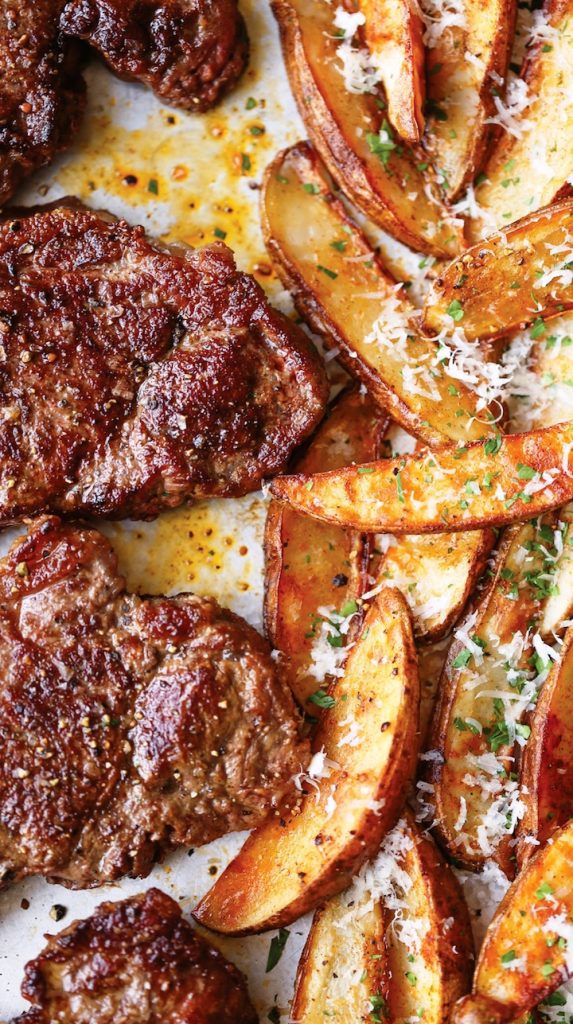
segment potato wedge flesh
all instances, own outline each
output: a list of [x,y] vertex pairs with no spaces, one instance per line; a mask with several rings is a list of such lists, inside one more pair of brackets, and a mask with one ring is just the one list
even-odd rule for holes
[[435,167],[444,175],[444,188],[450,200],[456,199],[463,187],[475,177],[483,165],[493,128],[487,124],[487,118],[495,112],[491,88],[492,76],[505,79],[515,15],[515,0],[465,0],[463,7],[463,26],[449,26],[448,31],[427,40],[428,92],[432,113],[428,116],[426,142]]
[[425,55],[422,40],[423,27],[419,14],[410,0],[360,0],[360,9],[365,18],[364,32],[367,45],[376,65],[381,71],[386,97],[389,121],[400,137],[409,142],[419,142],[424,126],[423,105],[425,94]]
[[430,762],[430,779],[433,783],[438,835],[451,856],[469,868],[481,868],[492,854],[508,876],[513,873],[512,851],[509,841],[517,823],[511,812],[512,792],[517,796],[517,784],[508,778],[515,769],[515,758],[519,748],[516,733],[524,739],[523,714],[533,692],[529,660],[533,650],[531,636],[537,629],[542,610],[543,578],[548,563],[543,548],[553,554],[550,539],[554,534],[549,524],[528,523],[507,529],[497,555],[495,573],[487,592],[459,630],[466,639],[454,640],[440,685],[441,696],[430,745],[442,755],[441,760]]
[[494,532],[485,530],[451,534],[444,533],[429,536],[407,535],[397,538],[382,560],[379,572],[384,584],[400,587],[411,608],[417,639],[426,641],[438,638],[448,631],[459,616],[482,572],[494,542]]
[[[301,705],[321,687],[329,685],[333,676],[322,676],[317,660],[317,651],[321,645],[323,613],[318,610],[326,607],[352,616],[350,636],[360,621],[356,601],[368,585],[368,561],[370,545],[365,535],[308,519],[287,507],[271,502],[268,509],[265,536],[265,596],[264,615],[266,631],[272,645],[287,657],[290,686]],[[368,397],[353,389],[342,396],[332,407],[329,415],[296,465],[301,471],[310,472],[323,468],[333,468],[375,457],[384,423],[381,413]],[[337,630],[331,632],[338,642]]]
[[541,430],[501,437],[496,441],[476,442],[463,449],[449,449],[395,458],[308,477],[294,476],[275,479],[270,489],[274,497],[315,518],[372,532],[409,533],[434,533],[476,529],[485,526],[504,525],[536,516],[564,504],[573,498],[573,460],[570,447],[573,440],[573,423],[566,423]]
[[508,891],[487,931],[474,975],[473,995],[464,998],[457,1004],[452,1016],[452,1023],[510,1021],[535,1006],[553,992],[571,972],[571,955],[567,941],[559,942],[560,934],[569,936],[573,923],[573,888],[571,867],[573,863],[573,823],[554,834],[553,843],[541,848],[529,862]]
[[573,95],[569,85],[573,58],[573,34],[571,30],[572,7],[570,0],[551,0],[546,6],[546,34],[529,52],[524,72],[529,104],[514,119],[517,134],[505,133],[492,152],[484,168],[484,182],[476,190],[476,198],[481,208],[481,217],[471,221],[469,235],[474,241],[517,220],[530,212],[545,206],[570,189],[566,182],[573,172]]
[[424,310],[424,327],[430,333],[439,331],[456,321],[468,340],[499,337],[519,327],[536,321],[537,335],[542,338],[546,333],[542,321],[573,307],[573,200],[567,200],[527,216],[509,228],[475,245],[450,264],[433,288]]
[[[301,1024],[324,1024],[325,1018],[335,1017],[338,1024],[371,1024],[373,1009],[387,1005],[389,981],[387,959],[384,944],[385,921],[382,907],[377,903],[365,914],[359,917],[348,913],[342,897],[336,895],[321,909],[316,912],[297,972],[291,1018]],[[344,927],[340,922],[344,914]]]
[[332,690],[336,705],[324,713],[314,744],[315,752],[323,751],[335,765],[316,793],[309,792],[296,804],[273,813],[251,836],[196,909],[195,916],[206,927],[228,934],[242,934],[287,924],[346,887],[361,864],[375,852],[385,832],[394,824],[415,771],[417,755],[419,687],[409,612],[399,592],[388,589],[371,605],[360,637],[347,660],[345,674]]
[[418,170],[419,159],[416,154],[407,152],[392,139],[384,151],[384,160],[374,152],[367,140],[379,131],[383,119],[376,96],[351,93],[344,86],[333,28],[333,9],[326,0],[274,0],[273,9],[279,23],[287,71],[300,112],[312,140],[331,173],[339,182],[348,196],[376,223],[414,250],[445,257],[459,251],[462,244],[461,231],[440,201],[437,186],[433,190],[428,171]]
[[329,346],[335,345],[348,372],[363,381],[376,401],[399,423],[431,445],[443,443],[445,438],[455,441],[476,439],[492,431],[489,425],[475,418],[477,397],[460,383],[453,384],[434,364],[437,348],[435,342],[422,338],[412,320],[415,311],[404,294],[384,270],[369,242],[348,216],[342,203],[332,196],[331,186],[312,148],[302,143],[278,155],[267,173],[263,201],[263,224],[268,250],[286,286],[293,292],[297,308]]

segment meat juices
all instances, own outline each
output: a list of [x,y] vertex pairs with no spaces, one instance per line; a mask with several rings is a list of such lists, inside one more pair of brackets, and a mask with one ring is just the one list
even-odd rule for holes
[[252,828],[261,822],[271,806],[292,786],[291,777],[309,762],[309,747],[300,737],[299,720],[289,689],[272,659],[267,644],[252,627],[211,599],[185,594],[172,598],[141,598],[126,592],[109,542],[95,530],[63,524],[56,517],[39,520],[0,563],[1,680],[0,689],[0,886],[36,873],[75,888],[93,887],[126,875],[145,876],[161,853],[180,845],[195,846],[234,830]]
[[321,418],[328,394],[324,367],[304,333],[270,305],[255,280],[236,270],[232,252],[221,242],[198,249],[152,245],[142,230],[76,205],[58,205],[0,222],[0,527],[44,511],[144,519],[191,498],[240,495],[258,488],[265,477],[276,474]]
[[157,888],[120,902],[101,904],[89,918],[75,922],[56,936],[50,936],[43,952],[26,966],[22,993],[34,1007],[16,1019],[19,1024],[48,1024],[55,1021],[77,1024],[200,1024],[256,1024],[258,1018],[250,1002],[244,977],[221,953],[202,939],[182,917],[180,906]]

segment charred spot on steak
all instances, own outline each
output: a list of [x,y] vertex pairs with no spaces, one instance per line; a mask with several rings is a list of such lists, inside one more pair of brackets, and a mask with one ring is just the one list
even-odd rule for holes
[[221,241],[197,250],[153,244],[142,230],[80,206],[58,204],[0,223],[0,470],[0,526],[45,511],[96,516],[145,518],[192,498],[240,495],[258,488],[264,478],[276,474],[321,418],[328,393],[323,365],[302,330],[270,306],[257,282],[236,269],[231,251]]
[[36,873],[74,888],[92,887],[126,875],[145,876],[162,853],[177,846],[194,847],[232,831],[256,826],[310,757],[292,696],[264,641],[254,629],[211,599],[190,594],[146,599],[127,593],[109,543],[99,532],[48,517],[38,521],[0,563],[0,886]]

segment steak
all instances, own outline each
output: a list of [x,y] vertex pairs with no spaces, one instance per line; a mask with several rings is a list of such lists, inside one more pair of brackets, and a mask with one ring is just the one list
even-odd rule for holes
[[36,873],[75,888],[92,887],[126,875],[145,876],[162,853],[181,845],[193,847],[232,831],[255,827],[291,784],[292,776],[308,763],[308,744],[301,738],[292,696],[264,641],[254,629],[211,599],[185,594],[170,598],[143,598],[126,593],[110,544],[99,532],[46,517],[36,522],[28,535],[18,540],[0,564],[0,790],[0,886]]
[[123,78],[139,81],[151,87],[164,103],[194,111],[203,111],[213,106],[239,78],[248,61],[248,41],[244,23],[237,9],[237,0],[105,0],[68,0],[61,15],[60,27],[64,34],[84,40],[99,52],[113,72]]
[[74,923],[56,936],[47,936],[48,942],[43,952],[26,966],[22,994],[34,1005],[32,1009],[18,1018],[19,1024],[51,1024],[56,1021],[71,1024],[229,1024],[256,1024],[257,1016],[250,1002],[244,977],[221,953],[200,937],[182,917],[180,908],[175,901],[156,888],[121,902],[101,904],[91,917]]
[[248,38],[235,0],[63,0],[4,0],[0,5],[0,206],[7,202],[23,177],[47,163],[73,140],[85,103],[85,85],[81,72],[82,39],[91,44],[118,75],[150,85],[163,102],[192,111],[204,111],[217,102],[238,80],[248,61]]
[[52,160],[57,151],[69,144],[78,125],[85,103],[85,85],[79,72],[77,44],[68,39],[58,44],[58,24],[62,0],[33,0],[29,3],[13,0],[5,0],[0,6],[0,206],[8,200],[23,177]]
[[294,324],[270,306],[257,282],[236,269],[231,251],[221,242],[196,250],[152,244],[142,230],[79,206],[56,205],[0,222],[0,526],[44,511],[97,516],[146,518],[193,497],[242,495],[259,487],[263,479],[282,470],[294,448],[313,430],[323,412],[328,391],[323,366],[308,339]]

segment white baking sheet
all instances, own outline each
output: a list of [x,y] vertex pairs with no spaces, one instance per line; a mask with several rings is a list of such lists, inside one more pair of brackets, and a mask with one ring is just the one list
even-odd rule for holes
[[[147,90],[117,81],[95,62],[88,70],[89,108],[72,150],[18,196],[24,202],[46,202],[68,193],[143,225],[153,234],[196,244],[213,240],[215,228],[224,231],[241,268],[254,273],[278,303],[288,308],[288,298],[271,274],[259,227],[258,190],[265,165],[278,149],[304,136],[285,75],[276,30],[266,0],[242,0],[252,45],[252,63],[240,86],[222,106],[208,115],[195,117],[162,107]],[[150,593],[174,593],[187,589],[211,594],[261,628],[263,504],[259,496],[251,496],[239,501],[216,501],[162,515],[151,524],[111,524],[105,528],[115,546],[130,588]],[[37,879],[15,886],[0,895],[0,1018],[9,1018],[27,1007],[19,992],[25,962],[43,947],[43,933],[60,929],[77,917],[88,915],[103,899],[118,899],[156,884],[179,900],[188,912],[199,898],[240,845],[240,836],[231,836],[188,855],[186,850],[170,858],[145,880],[128,881],[89,892],[72,892]],[[263,1021],[275,1003],[287,1020],[294,972],[309,921],[294,924],[281,961],[269,975],[264,974],[271,934],[240,940],[215,940],[225,953],[247,973],[250,991]],[[474,899],[484,925],[491,901],[487,887],[481,887]],[[57,903],[67,907],[67,917],[57,926],[50,917],[50,908]],[[251,134],[252,126],[265,127],[264,135]],[[250,158],[250,170],[242,170],[244,153]],[[249,96],[257,100],[257,107],[245,109]],[[127,174],[137,176],[137,185],[125,183]],[[7,547],[5,534],[0,541],[0,554]]]

